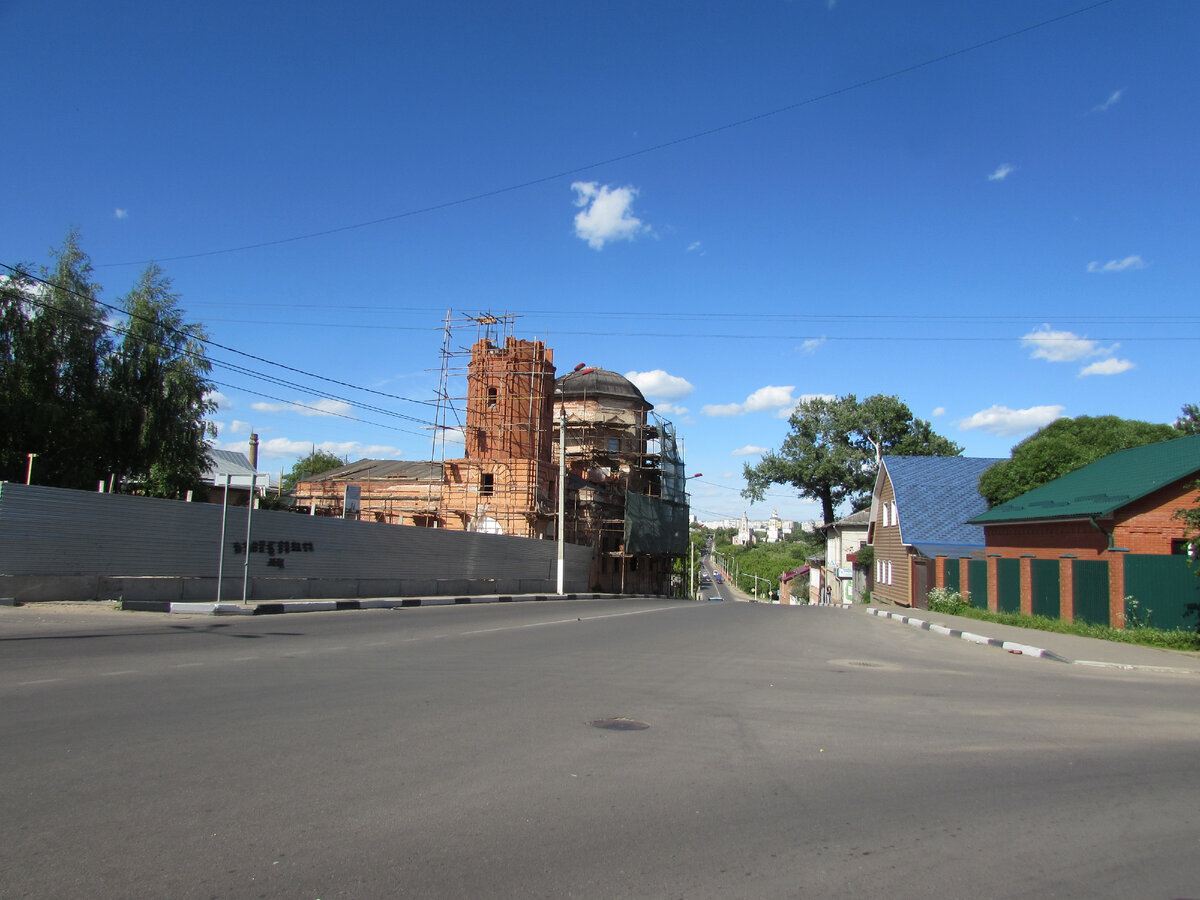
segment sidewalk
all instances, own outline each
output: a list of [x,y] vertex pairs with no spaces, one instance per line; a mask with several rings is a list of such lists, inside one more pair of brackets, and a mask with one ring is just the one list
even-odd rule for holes
[[1127,670],[1138,670],[1182,674],[1200,675],[1200,652],[1177,651],[1018,627],[969,618],[887,605],[860,607],[865,614],[893,627],[916,627],[952,638],[962,639],[995,647],[1001,650],[1081,666]]

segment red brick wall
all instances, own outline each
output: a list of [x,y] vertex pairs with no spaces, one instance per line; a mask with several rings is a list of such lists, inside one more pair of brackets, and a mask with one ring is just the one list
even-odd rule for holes
[[[1112,518],[1096,522],[1106,535],[1087,521],[985,526],[985,538],[989,561],[989,609],[996,610],[996,558],[1019,558],[1060,559],[1060,616],[1065,621],[1073,621],[1073,575],[1070,558],[1106,560],[1109,564],[1109,617],[1113,627],[1124,627],[1125,586],[1124,581],[1124,551],[1136,554],[1170,554],[1172,541],[1184,537],[1184,523],[1174,515],[1178,509],[1196,507],[1200,502],[1195,476],[1189,476],[1119,509]],[[1030,561],[1021,559],[1021,610],[1028,613],[1032,607]],[[1112,535],[1111,551],[1107,533]]]

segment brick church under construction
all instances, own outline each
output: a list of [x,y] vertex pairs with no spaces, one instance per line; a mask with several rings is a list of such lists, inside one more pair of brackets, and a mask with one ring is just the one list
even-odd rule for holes
[[[634,384],[614,371],[583,367],[557,378],[552,353],[543,343],[494,334],[490,326],[511,327],[511,317],[488,316],[467,320],[481,329],[470,349],[466,372],[465,424],[449,422],[456,411],[446,388],[453,354],[444,349],[437,432],[442,438],[441,461],[362,460],[306,478],[297,484],[294,498],[297,511],[393,524],[512,535],[533,539],[558,539],[559,474],[565,472],[564,541],[593,548],[589,585],[595,591],[677,594],[682,585],[672,578],[676,564],[688,551],[688,509],[684,469],[672,424],[658,416]],[[444,458],[445,434],[461,429],[464,457]]]

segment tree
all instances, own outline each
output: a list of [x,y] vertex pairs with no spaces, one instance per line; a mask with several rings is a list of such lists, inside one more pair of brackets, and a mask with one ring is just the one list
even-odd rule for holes
[[1169,425],[1122,419],[1115,416],[1088,417],[1082,416],[1074,419],[1061,418],[1041,429],[1015,446],[1010,459],[1001,461],[986,470],[980,478],[979,489],[982,496],[994,507],[1114,452],[1181,436],[1182,432]]
[[4,338],[0,340],[0,385],[4,427],[0,445],[0,478],[25,480],[29,452],[37,454],[33,469],[33,482],[78,488],[93,488],[106,471],[105,413],[107,392],[105,361],[112,347],[97,296],[100,288],[91,281],[92,263],[79,247],[78,234],[72,230],[60,249],[53,251],[54,264],[37,278],[18,268],[0,290]]
[[1191,435],[1200,434],[1200,407],[1196,404],[1186,404],[1182,406],[1180,418],[1176,420],[1173,427],[1184,434]]
[[344,466],[347,461],[329,452],[313,448],[313,452],[297,461],[289,472],[282,477],[281,486],[282,493],[290,493],[294,491],[297,483],[314,475]]
[[961,454],[961,447],[934,432],[928,422],[914,418],[908,406],[894,396],[874,395],[860,402],[853,394],[833,399],[819,397],[800,402],[789,420],[791,430],[779,451],[768,452],[757,465],[743,467],[747,485],[741,496],[760,502],[770,484],[791,484],[801,496],[821,502],[824,524],[833,523],[836,510],[847,501],[856,506],[862,504],[872,488],[879,461],[885,453],[940,456]]
[[150,264],[122,301],[127,317],[119,350],[114,356],[111,375],[114,471],[137,480],[151,496],[178,497],[199,486],[201,476],[208,464],[208,437],[215,437],[215,427],[205,418],[217,408],[208,397],[214,386],[206,379],[212,367],[204,353],[206,334],[200,325],[184,323],[177,294],[171,292],[171,281],[156,264]]

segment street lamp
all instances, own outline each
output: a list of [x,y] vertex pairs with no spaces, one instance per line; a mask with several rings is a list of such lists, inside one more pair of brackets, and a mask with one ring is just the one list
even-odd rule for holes
[[[556,591],[559,596],[565,594],[565,506],[566,460],[565,448],[566,436],[566,424],[565,395],[560,387],[557,391],[560,399],[559,466],[558,488],[557,557],[557,572]],[[594,370],[586,368],[585,363],[579,363],[573,368],[573,373],[586,374]]]
[[26,484],[27,486],[31,484],[31,480],[33,461],[38,454],[30,452],[28,454],[27,479]]

